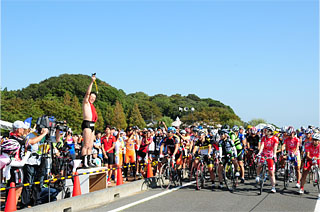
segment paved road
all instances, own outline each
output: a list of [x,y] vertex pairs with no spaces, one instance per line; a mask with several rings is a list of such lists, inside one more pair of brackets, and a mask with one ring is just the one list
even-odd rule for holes
[[[217,189],[213,192],[209,187],[211,183],[207,184],[209,189],[203,189],[199,191],[195,191],[195,185],[193,184],[183,187],[177,190],[156,198],[149,200],[126,209],[123,211],[311,211],[315,211],[315,206],[318,199],[318,194],[316,189],[311,185],[307,183],[305,190],[309,192],[303,195],[299,195],[296,188],[293,188],[294,184],[292,183],[288,189],[284,191],[281,182],[277,189],[277,193],[275,194],[269,193],[271,188],[270,184],[268,182],[265,191],[262,195],[258,195],[258,191],[253,181],[251,181],[239,186],[236,192],[231,193],[226,190]],[[164,192],[161,188],[157,188],[125,198],[120,199],[108,204],[92,210],[90,211],[98,212],[114,210],[120,207]]]

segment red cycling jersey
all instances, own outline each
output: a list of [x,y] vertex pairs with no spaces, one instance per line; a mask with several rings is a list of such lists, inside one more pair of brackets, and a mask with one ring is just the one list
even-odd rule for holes
[[306,138],[304,142],[305,152],[308,152],[311,147],[312,149],[313,144],[313,140],[310,138],[311,139]]
[[[289,154],[294,153],[294,151],[298,148],[299,144],[300,143],[298,138],[297,137],[291,138],[293,137],[289,137],[284,140],[284,144],[286,145],[286,148]],[[300,154],[299,148],[294,155],[299,156]]]
[[309,151],[309,155],[312,159],[314,157],[319,158],[320,156],[320,145],[316,146],[313,145],[309,148],[308,153]]
[[279,142],[277,137],[275,136],[270,137],[264,136],[261,141],[261,145],[264,144],[264,149],[263,147],[262,155],[267,156],[265,157],[270,157],[270,158],[274,156],[273,154],[274,152],[274,146],[278,144]]

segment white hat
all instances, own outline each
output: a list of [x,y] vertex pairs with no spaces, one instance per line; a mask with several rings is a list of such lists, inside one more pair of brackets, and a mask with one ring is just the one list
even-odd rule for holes
[[13,124],[13,128],[16,129],[23,128],[24,129],[28,129],[28,125],[27,127],[26,124],[23,122],[18,120],[19,121],[15,121]]

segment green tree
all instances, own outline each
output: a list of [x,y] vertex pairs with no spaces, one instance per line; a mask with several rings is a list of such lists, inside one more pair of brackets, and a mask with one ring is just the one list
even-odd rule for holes
[[255,118],[257,119],[253,119],[247,123],[250,125],[255,126],[261,123],[267,123],[266,120],[265,120],[261,118]]
[[66,105],[70,106],[71,104],[71,97],[69,92],[66,92],[64,95],[64,105]]
[[72,105],[71,103],[72,108],[73,108],[77,111],[83,112],[81,110],[81,106],[78,98],[75,94],[72,99]]
[[125,114],[123,110],[122,105],[118,102],[120,101],[116,101],[116,104],[114,110],[114,115],[111,121],[111,125],[114,126],[119,129],[124,129],[128,126],[127,125]]
[[139,104],[135,104],[131,111],[130,110],[129,116],[128,123],[129,121],[129,126],[138,126],[140,128],[144,128],[146,126],[145,122],[140,113],[138,105]]
[[169,127],[170,127],[173,122],[173,120],[169,117],[165,116],[163,117],[158,121],[163,122],[165,122],[166,126]]
[[98,115],[98,119],[96,125],[96,130],[101,131],[105,130],[104,129],[104,118],[101,111],[99,107],[96,107],[96,111]]

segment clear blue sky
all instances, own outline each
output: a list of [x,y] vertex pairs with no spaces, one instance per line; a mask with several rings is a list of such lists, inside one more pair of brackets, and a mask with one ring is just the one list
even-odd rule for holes
[[83,1],[67,0],[51,1],[3,0],[1,10],[2,26],[1,30],[2,42],[1,86],[13,90],[24,88],[31,83],[38,83],[47,78],[65,73],[74,74],[89,74],[96,72],[98,78],[128,93],[142,91],[150,95],[161,93],[169,95],[178,93],[185,95],[192,93],[204,98],[213,98],[231,106],[244,122],[256,118],[262,118],[279,126],[288,125],[298,126],[311,124],[319,126],[319,5],[317,1],[181,1],[101,1]]

